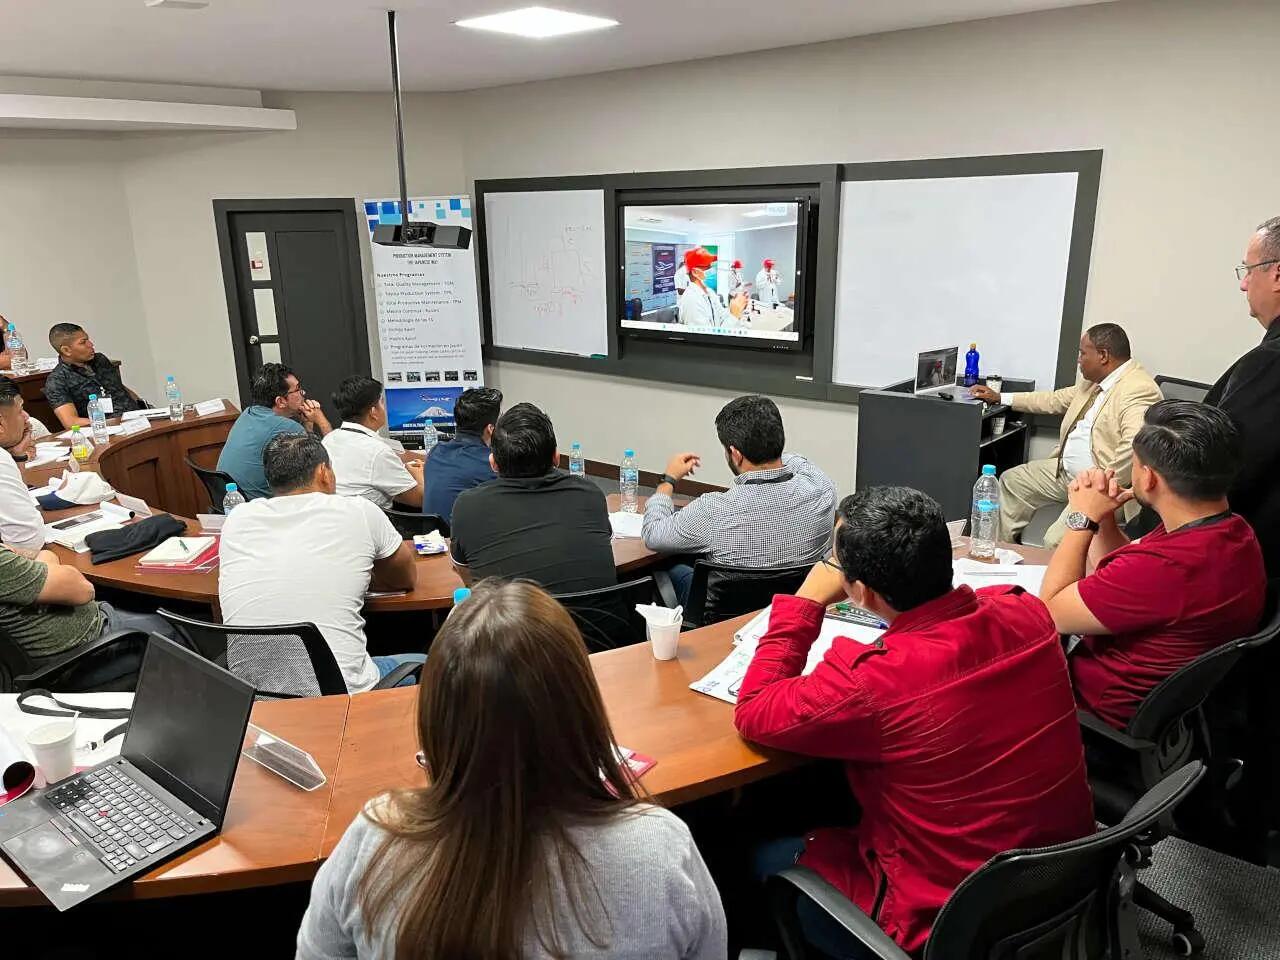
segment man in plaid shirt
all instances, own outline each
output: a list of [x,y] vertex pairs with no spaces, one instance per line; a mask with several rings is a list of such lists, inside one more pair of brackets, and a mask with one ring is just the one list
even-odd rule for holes
[[[830,542],[836,499],[835,484],[815,465],[799,455],[784,454],[785,434],[780,412],[770,398],[752,394],[731,400],[716,416],[717,435],[735,480],[729,490],[704,494],[677,513],[672,498],[675,484],[700,466],[700,455],[689,452],[673,455],[655,494],[648,499],[643,520],[643,540],[650,549],[663,553],[700,556],[713,563],[750,568],[775,568],[813,563],[825,555]],[[693,566],[678,562],[669,573],[682,603],[687,599]]]

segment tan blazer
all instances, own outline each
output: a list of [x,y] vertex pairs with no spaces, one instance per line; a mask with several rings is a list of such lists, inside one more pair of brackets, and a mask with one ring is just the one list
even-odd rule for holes
[[[1091,445],[1095,466],[1104,469],[1114,469],[1122,486],[1130,485],[1132,441],[1141,427],[1148,407],[1164,398],[1160,389],[1136,359],[1113,386],[1100,399],[1101,406],[1092,426]],[[1052,456],[1060,461],[1065,440],[1087,409],[1088,402],[1099,390],[1098,384],[1081,381],[1074,385],[1059,390],[1016,393],[1011,398],[1011,408],[1019,412],[1062,416],[1059,443]]]

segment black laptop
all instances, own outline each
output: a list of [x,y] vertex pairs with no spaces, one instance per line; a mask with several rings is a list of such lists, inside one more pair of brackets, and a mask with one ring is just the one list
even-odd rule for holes
[[0,807],[0,852],[61,911],[141,873],[218,833],[223,823],[253,701],[254,689],[225,670],[172,642],[152,634],[145,653],[128,726],[119,756]]

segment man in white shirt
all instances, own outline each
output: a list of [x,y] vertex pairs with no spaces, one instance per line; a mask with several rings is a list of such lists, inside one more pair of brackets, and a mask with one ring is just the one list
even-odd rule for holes
[[775,269],[775,260],[766,257],[762,262],[762,268],[756,275],[754,286],[754,292],[761,305],[776,309],[779,304],[779,290],[781,282],[780,276]]
[[421,510],[423,499],[423,462],[415,459],[406,464],[378,432],[388,422],[382,383],[374,379],[362,376],[351,376],[342,381],[332,395],[333,402],[344,421],[322,439],[335,474],[338,495],[363,497],[383,510],[390,509],[395,502],[415,510]]
[[1129,487],[1133,438],[1142,426],[1147,409],[1163,398],[1159,388],[1138,362],[1132,359],[1129,338],[1117,324],[1105,323],[1090,327],[1081,337],[1078,361],[1083,380],[1074,385],[1054,391],[997,394],[985,386],[972,387],[972,395],[985,401],[1005,403],[1018,412],[1063,416],[1059,444],[1048,459],[1031,461],[1006,471],[1001,476],[1001,539],[1012,541],[1018,538],[1037,510],[1051,504],[1062,504],[1063,512],[1045,534],[1045,546],[1056,547],[1064,535],[1068,484],[1081,472],[1095,467],[1114,471],[1121,487]]
[[679,323],[686,326],[707,328],[740,326],[746,303],[746,296],[741,292],[732,298],[727,308],[717,295],[706,286],[706,271],[717,261],[717,256],[698,246],[684,253],[684,264],[689,273],[691,284],[679,300],[678,317]]
[[34,450],[28,416],[23,410],[23,400],[17,387],[9,381],[0,381],[0,542],[32,559],[45,543],[43,519],[31,497],[11,449],[25,462]]
[[264,448],[264,468],[273,496],[244,503],[229,514],[223,527],[220,549],[219,599],[224,623],[251,626],[304,622],[315,624],[332,650],[351,694],[369,689],[401,663],[425,661],[423,654],[369,657],[361,612],[368,590],[410,590],[415,584],[414,553],[380,510],[364,498],[335,496],[336,479],[321,439],[305,434],[278,434]]

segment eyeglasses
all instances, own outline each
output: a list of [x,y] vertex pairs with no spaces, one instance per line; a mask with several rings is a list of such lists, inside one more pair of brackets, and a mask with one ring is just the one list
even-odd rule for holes
[[1258,267],[1280,263],[1280,259],[1272,259],[1251,264],[1241,263],[1235,267],[1237,279],[1242,281],[1252,270]]
[[299,385],[293,389],[286,392],[286,396],[296,393],[305,396],[307,391]]
[[843,574],[843,570],[838,561],[836,554],[836,533],[834,530],[829,540],[823,557],[821,563],[838,572]]

